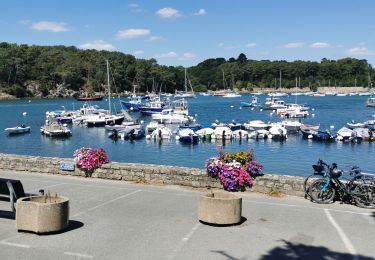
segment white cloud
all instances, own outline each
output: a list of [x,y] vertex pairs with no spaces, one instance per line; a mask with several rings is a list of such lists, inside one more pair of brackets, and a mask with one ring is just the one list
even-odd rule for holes
[[330,44],[329,44],[325,42],[316,42],[312,44],[311,43],[310,48],[320,49],[323,48],[329,48],[331,47]]
[[225,50],[230,50],[237,49],[241,47],[242,46],[238,45],[225,44],[221,42],[221,43],[218,44],[218,48],[219,47]]
[[162,37],[160,36],[152,36],[147,40],[151,42],[153,41],[157,41],[162,39]]
[[128,39],[132,39],[142,37],[150,34],[151,32],[150,30],[146,29],[126,29],[128,30],[123,30],[118,32],[116,36],[117,39],[121,39],[125,40]]
[[171,52],[156,54],[155,57],[158,58],[174,58],[178,57],[178,54],[175,52],[173,51],[169,51]]
[[367,47],[355,47],[350,49],[345,52],[347,55],[354,56],[371,56],[375,55],[375,51],[370,51],[372,50],[367,49]]
[[206,15],[207,14],[205,9],[199,9],[198,11],[193,14],[193,15],[198,16]]
[[197,56],[196,54],[187,52],[188,53],[183,53],[183,55],[178,59],[183,60],[192,60],[196,58]]
[[132,3],[128,5],[128,7],[131,12],[138,13],[143,11],[141,7],[139,7],[141,6],[135,3]]
[[174,19],[180,17],[181,17],[181,15],[179,11],[173,8],[166,7],[168,8],[163,8],[158,10],[156,13],[159,17],[166,19]]
[[304,47],[305,44],[302,42],[296,42],[292,43],[288,43],[283,46],[285,48],[300,48]]
[[249,43],[245,45],[247,46],[245,47],[250,48],[254,48],[258,45],[255,43]]
[[29,20],[19,20],[18,23],[24,25],[28,25],[32,22]]
[[56,22],[44,21],[40,21],[42,22],[37,22],[32,24],[31,29],[37,30],[40,31],[45,31],[58,32],[62,32],[69,31],[69,29],[67,28],[65,23],[61,22]]
[[137,50],[135,51],[134,52],[135,55],[140,55],[144,54],[144,51],[140,50]]
[[113,45],[102,40],[96,40],[83,44],[79,45],[78,48],[83,49],[90,49],[101,50],[105,50],[110,51],[115,50],[115,47]]

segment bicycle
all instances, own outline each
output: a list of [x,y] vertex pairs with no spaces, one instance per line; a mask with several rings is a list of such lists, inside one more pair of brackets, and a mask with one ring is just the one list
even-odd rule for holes
[[317,163],[313,165],[312,166],[312,167],[314,170],[313,174],[310,175],[305,178],[303,185],[306,199],[309,198],[311,199],[311,197],[309,193],[309,190],[312,183],[318,178],[323,178],[324,176],[327,172],[329,168],[329,164],[328,166],[323,160],[319,159]]
[[324,162],[320,163],[326,167],[321,172],[323,173],[323,177],[314,180],[307,188],[308,195],[314,202],[322,204],[332,203],[336,196],[342,203],[346,202],[353,203],[360,207],[367,208],[375,208],[375,175],[361,172],[359,168],[355,166],[350,169],[349,174],[353,177],[344,182],[340,181],[343,171],[339,170],[336,163],[334,163],[330,166]]

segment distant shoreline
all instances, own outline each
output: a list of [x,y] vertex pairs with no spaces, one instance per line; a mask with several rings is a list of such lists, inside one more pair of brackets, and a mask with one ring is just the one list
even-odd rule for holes
[[[350,93],[360,93],[369,92],[369,89],[366,87],[318,87],[316,93],[320,93],[325,94],[330,92],[339,93],[349,94]],[[298,88],[300,89],[292,88],[281,88],[277,89],[273,88],[266,88],[258,87],[251,90],[253,91],[244,90],[238,91],[243,94],[249,93],[248,94],[257,92],[261,92],[265,94],[275,92],[281,92],[290,94],[291,93],[300,92],[304,93],[312,91],[308,88]],[[60,97],[31,97],[19,98],[18,98],[14,96],[4,93],[0,93],[0,100],[16,100],[39,99],[55,99]],[[62,98],[73,98],[71,97],[61,97]]]

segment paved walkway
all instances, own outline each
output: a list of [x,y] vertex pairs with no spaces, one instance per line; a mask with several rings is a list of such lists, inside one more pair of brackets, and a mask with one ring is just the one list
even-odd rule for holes
[[375,259],[375,211],[337,203],[330,205],[319,205],[297,197],[272,198],[261,194],[249,193],[239,193],[243,198],[243,223],[236,226],[223,227],[207,226],[197,221],[197,203],[199,192],[176,187],[138,185],[123,182],[65,176],[53,176],[19,173],[7,173],[0,171],[0,177],[21,179],[26,192],[36,192],[41,188],[70,198],[70,226],[68,231],[59,234],[40,236],[30,233],[18,233],[15,228],[15,222],[8,203],[0,201],[0,259],[225,259]]

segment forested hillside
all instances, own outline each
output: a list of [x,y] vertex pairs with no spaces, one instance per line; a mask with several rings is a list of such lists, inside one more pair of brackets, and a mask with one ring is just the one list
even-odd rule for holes
[[[35,46],[11,44],[3,42],[0,46],[0,91],[19,97],[34,96],[47,96],[61,88],[73,93],[81,90],[104,91],[104,85],[106,81],[106,70],[105,59],[110,61],[112,84],[116,92],[132,91],[134,84],[139,86],[138,91],[144,92],[151,89],[153,84],[163,91],[173,92],[177,89],[182,90],[184,83],[184,68],[159,65],[155,59],[137,59],[133,56],[118,52],[114,52],[90,50],[80,50],[75,47],[55,46]],[[321,86],[360,86],[367,87],[369,76],[374,74],[373,68],[364,60],[349,58],[337,60],[330,60],[324,59],[320,62],[302,61],[286,62],[288,61],[251,60],[241,53],[238,57],[227,60],[223,58],[208,59],[188,69],[189,76],[196,91],[221,89],[225,86],[249,89],[256,87],[279,87],[281,74],[281,87],[294,87],[296,77],[300,79],[300,86],[314,88]]]

